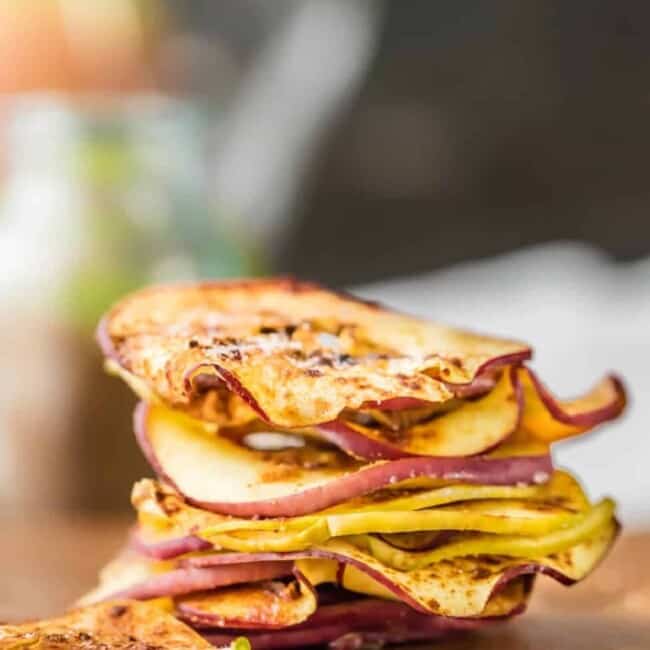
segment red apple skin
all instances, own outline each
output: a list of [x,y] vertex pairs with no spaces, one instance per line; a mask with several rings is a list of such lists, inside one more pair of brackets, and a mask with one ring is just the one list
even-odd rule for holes
[[[181,561],[180,566],[201,568],[216,567],[231,564],[239,564],[249,562],[261,562],[284,561],[314,558],[319,559],[330,559],[353,566],[362,571],[391,591],[395,596],[416,610],[425,613],[429,613],[398,586],[381,572],[356,559],[335,553],[337,552],[321,549],[308,549],[304,551],[291,552],[231,553],[218,553],[205,555],[198,557],[187,558]],[[521,564],[505,570],[498,582],[494,585],[491,595],[497,593],[514,580],[520,577],[544,574],[565,585],[573,585],[576,581],[565,574],[557,570],[536,562],[522,559]]]
[[251,562],[245,564],[228,566],[224,565],[217,567],[197,569],[192,567],[176,569],[153,576],[107,597],[106,600],[127,599],[146,600],[159,597],[180,596],[200,591],[204,591],[239,584],[273,579],[292,574],[292,563],[287,561],[261,562]]
[[165,560],[174,558],[186,554],[213,549],[213,545],[206,541],[198,537],[189,535],[184,537],[150,543],[144,541],[137,529],[132,531],[129,541],[129,547],[139,554],[149,557],[156,560]]
[[150,407],[141,401],[136,407],[134,415],[134,428],[137,440],[147,460],[161,479],[182,494],[188,503],[209,511],[241,517],[293,517],[316,512],[358,496],[375,491],[380,488],[400,481],[423,476],[462,481],[477,484],[512,485],[519,483],[532,484],[540,474],[552,475],[553,467],[550,455],[522,456],[514,458],[452,457],[445,458],[425,457],[404,458],[386,462],[372,463],[355,472],[333,480],[325,485],[307,489],[301,492],[283,498],[246,502],[208,502],[195,499],[181,490],[159,461],[147,433]]
[[[400,458],[417,457],[422,455],[411,453],[391,443],[370,438],[351,428],[341,419],[314,427],[325,439],[356,458],[368,460],[392,460]],[[518,429],[523,414],[524,404],[523,392],[518,378],[517,367],[512,366],[507,369],[518,411],[518,415],[514,426],[503,429],[499,438],[488,447],[477,451],[475,455],[487,453],[503,442]],[[390,400],[400,402],[401,398]],[[489,385],[494,386],[494,382]]]
[[623,412],[627,402],[627,392],[622,378],[613,373],[606,375],[604,380],[611,382],[615,396],[612,401],[597,409],[571,414],[564,410],[560,402],[541,381],[535,372],[526,366],[525,370],[528,374],[542,402],[554,419],[565,424],[578,427],[592,428],[617,417]]
[[[462,384],[456,384],[444,382],[457,398],[475,397],[490,391],[494,384],[494,372],[501,368],[508,366],[519,366],[532,357],[532,350],[528,348],[518,352],[503,355],[490,359],[480,366],[472,380]],[[200,368],[209,366],[217,372],[224,386],[233,393],[239,396],[257,413],[259,417],[270,425],[274,424],[251,393],[239,380],[235,375],[219,365],[214,363],[208,364],[201,363],[189,368],[185,373],[185,388],[190,400],[195,392],[195,388],[192,382],[192,378]],[[96,330],[95,338],[104,356],[122,366],[124,370],[129,371],[121,361],[109,332],[110,311],[100,321]],[[428,403],[422,400],[396,395],[390,399],[379,402],[367,402],[362,408],[375,408],[381,410],[398,410],[422,406]]]

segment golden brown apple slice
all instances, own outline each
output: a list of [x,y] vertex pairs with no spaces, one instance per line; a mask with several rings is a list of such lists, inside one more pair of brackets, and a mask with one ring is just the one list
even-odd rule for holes
[[590,391],[578,398],[570,400],[561,400],[555,397],[541,382],[534,372],[523,366],[517,371],[524,395],[524,407],[521,423],[521,429],[539,439],[550,442],[578,435],[620,415],[626,406],[626,394],[621,380],[613,375],[606,376]]
[[14,649],[65,650],[72,648],[82,648],[90,650],[130,650],[137,647],[156,648],[163,650],[214,650],[213,646],[198,635],[195,631],[155,604],[125,600],[119,600],[79,609],[59,618],[11,626],[0,626],[0,648]]
[[531,357],[531,348],[519,342],[485,336],[408,316],[308,283],[282,278],[272,279],[155,287],[127,296],[106,315],[98,329],[98,339],[105,355],[142,380],[166,405],[195,412],[193,401],[202,398],[207,378],[212,377],[212,390],[224,389],[241,397],[266,421],[282,427],[306,426],[332,421],[346,408],[355,409],[367,405],[385,405],[396,399],[436,403],[445,402],[457,394],[448,384],[466,385],[495,368],[519,363]]
[[515,431],[520,420],[522,403],[519,387],[514,369],[506,369],[493,390],[477,400],[462,402],[457,408],[432,418],[425,422],[397,430],[362,425],[352,419],[341,418],[336,421],[318,426],[317,431],[329,441],[356,457],[370,459],[382,459],[398,458],[412,455],[433,456],[470,456],[485,452],[499,444]]
[[186,497],[189,502],[207,510],[239,516],[295,516],[315,512],[364,494],[419,477],[478,484],[511,485],[545,482],[553,471],[549,455],[502,458],[475,457],[461,458],[419,457],[369,463],[358,462],[335,448],[329,449],[308,440],[299,446],[276,450],[251,449],[243,444],[214,433],[199,422],[164,407],[141,403],[136,410],[135,421],[136,434],[142,450],[157,473]]
[[[500,615],[492,609],[487,612],[491,599],[510,582],[522,576],[540,573],[548,575],[565,584],[570,584],[584,578],[605,556],[616,536],[619,526],[610,514],[599,520],[587,538],[559,552],[541,556],[513,557],[489,554],[489,544],[485,545],[486,553],[446,559],[409,570],[394,569],[369,552],[344,539],[333,539],[303,551],[291,553],[221,553],[187,560],[187,564],[204,567],[221,565],[230,562],[263,561],[294,559],[299,571],[314,583],[326,579],[335,579],[348,590],[389,599],[401,600],[419,611],[438,615],[463,617],[467,616]],[[581,529],[577,529],[576,539],[580,539]],[[321,564],[331,563],[331,571]],[[343,565],[343,571],[336,569],[337,565]]]
[[[331,648],[342,648],[383,647],[387,644],[398,644],[410,641],[439,642],[450,636],[456,636],[458,632],[481,629],[522,612],[525,607],[525,586],[520,582],[496,598],[502,603],[511,600],[517,605],[503,617],[494,616],[483,618],[460,618],[436,616],[421,613],[402,603],[373,598],[358,599],[320,606],[313,616],[302,624],[281,630],[246,632],[255,650],[286,650],[292,648],[321,647],[329,643]],[[205,638],[216,645],[228,643],[234,638],[231,630],[205,631]]]

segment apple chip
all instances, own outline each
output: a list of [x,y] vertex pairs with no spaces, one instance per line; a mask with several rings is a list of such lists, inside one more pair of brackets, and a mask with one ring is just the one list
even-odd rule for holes
[[59,618],[18,625],[0,626],[0,648],[15,650],[23,648],[34,650],[64,650],[72,648],[95,650],[131,650],[153,648],[164,650],[214,650],[213,646],[186,625],[156,604],[126,600],[104,602],[98,605],[79,609]]
[[244,439],[232,439],[209,430],[200,422],[161,406],[152,406],[141,403],[136,410],[135,422],[136,436],[145,455],[160,477],[173,486],[193,505],[219,513],[247,517],[297,516],[312,513],[388,486],[397,486],[402,482],[420,478],[430,480],[499,485],[544,483],[553,471],[549,454],[492,458],[488,456],[464,457],[414,457],[372,463],[356,461],[339,450],[308,440],[296,439],[278,449],[255,449]]
[[[382,404],[397,399],[434,403],[444,402],[454,397],[453,384],[467,385],[481,375],[499,367],[529,359],[530,347],[518,342],[484,336],[403,315],[347,295],[331,292],[317,285],[286,279],[264,280],[150,288],[125,298],[108,313],[101,324],[97,335],[105,355],[142,381],[155,395],[173,408],[192,411],[207,390],[237,394],[265,420],[279,426],[295,427],[332,421],[345,409]],[[222,400],[217,409],[223,411]]]
[[[374,533],[396,534],[419,531],[470,530],[490,533],[542,535],[568,526],[581,520],[579,515],[590,507],[579,485],[568,475],[558,471],[547,485],[526,487],[476,486],[458,485],[416,492],[408,496],[403,495],[364,506],[358,501],[348,508],[340,507],[305,517],[250,520],[223,516],[189,506],[174,492],[150,482],[138,486],[134,503],[139,512],[140,523],[138,548],[146,553],[148,547],[152,548],[151,556],[156,557],[156,548],[166,541],[194,539],[202,539],[217,547],[244,552],[289,551],[301,550],[335,536]],[[177,555],[191,551],[191,547],[178,543]]]
[[551,442],[581,434],[605,422],[619,417],[626,405],[626,395],[622,381],[614,375],[607,375],[589,391],[580,397],[569,400],[561,400],[555,397],[529,368],[522,367],[518,371],[519,380],[523,390],[525,407],[522,415],[521,426],[522,430],[541,440]]

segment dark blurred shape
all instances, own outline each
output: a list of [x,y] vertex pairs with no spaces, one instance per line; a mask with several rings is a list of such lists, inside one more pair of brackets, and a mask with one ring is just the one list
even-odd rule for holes
[[428,270],[463,260],[496,254],[531,243],[570,238],[595,243],[621,259],[650,253],[650,194],[647,181],[650,152],[649,90],[650,66],[650,4],[638,1],[617,4],[609,1],[472,3],[396,2],[388,2],[384,31],[376,59],[358,101],[346,114],[323,147],[291,237],[277,258],[280,269],[339,285]]

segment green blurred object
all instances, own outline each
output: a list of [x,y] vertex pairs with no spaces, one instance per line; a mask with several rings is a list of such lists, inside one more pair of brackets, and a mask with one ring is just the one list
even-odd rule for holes
[[84,329],[91,328],[110,304],[123,294],[146,283],[253,275],[263,271],[264,263],[253,242],[246,241],[243,233],[232,233],[224,227],[219,208],[211,203],[208,193],[207,163],[203,145],[208,128],[206,118],[196,106],[176,100],[148,95],[118,104],[110,110],[77,113],[69,172],[77,184],[82,207],[83,249],[68,278],[60,287],[60,306],[66,321]]
[[251,650],[251,645],[247,638],[240,637],[233,641],[230,646],[231,650]]

